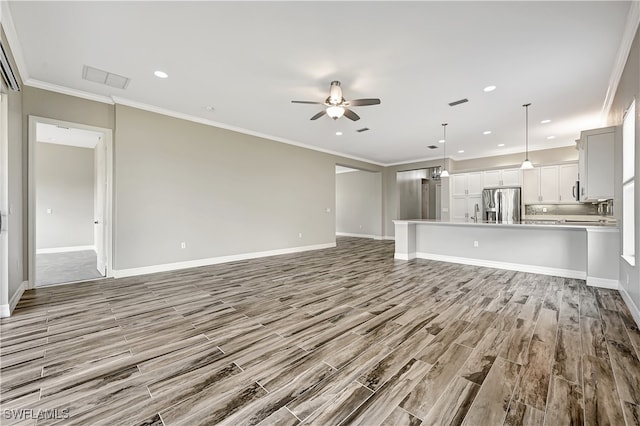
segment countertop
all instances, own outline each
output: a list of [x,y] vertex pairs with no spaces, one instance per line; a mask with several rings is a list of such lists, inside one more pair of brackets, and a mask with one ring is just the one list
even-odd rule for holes
[[394,224],[401,224],[406,223],[432,225],[457,226],[477,226],[488,227],[493,226],[504,227],[540,229],[582,229],[608,231],[618,231],[617,223],[608,221],[604,222],[567,222],[555,221],[551,219],[543,220],[536,219],[526,219],[518,223],[506,223],[468,222],[457,222],[428,219],[402,220],[394,220]]

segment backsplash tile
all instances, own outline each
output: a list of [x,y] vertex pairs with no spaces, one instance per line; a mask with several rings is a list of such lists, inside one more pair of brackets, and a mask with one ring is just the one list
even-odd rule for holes
[[571,204],[541,204],[525,205],[525,215],[599,215],[597,216],[605,215],[612,216],[613,214],[612,201],[610,201],[611,208],[607,211],[607,203],[591,204],[593,203]]

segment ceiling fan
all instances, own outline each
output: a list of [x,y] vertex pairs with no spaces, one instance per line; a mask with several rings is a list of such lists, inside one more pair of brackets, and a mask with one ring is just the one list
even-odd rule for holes
[[341,84],[339,81],[332,81],[330,87],[330,93],[324,102],[308,101],[291,101],[292,103],[315,104],[326,105],[326,109],[312,116],[310,120],[315,120],[325,115],[327,115],[333,119],[336,120],[344,115],[346,117],[353,121],[357,121],[361,118],[348,107],[376,105],[381,103],[380,99],[376,98],[363,99],[359,99],[348,101],[343,98]]

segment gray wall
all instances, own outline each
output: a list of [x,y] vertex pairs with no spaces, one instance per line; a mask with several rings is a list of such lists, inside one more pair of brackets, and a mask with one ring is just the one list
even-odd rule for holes
[[[115,188],[115,269],[127,269],[197,259],[331,243],[335,242],[335,163],[329,155],[235,132],[173,118],[124,106],[117,105],[116,109],[115,154],[116,173]],[[180,249],[180,242],[186,242],[186,249]]]
[[382,237],[382,175],[378,172],[356,171],[336,174],[336,232],[366,235],[378,237]]
[[[94,149],[37,142],[36,150],[36,248],[40,249],[94,245]],[[47,209],[51,209],[51,214],[47,214]]]
[[[640,257],[640,29],[638,29],[635,36],[612,106],[608,119],[609,125],[618,125],[622,124],[624,113],[635,97],[636,102],[635,155],[635,242],[636,266],[631,266],[624,260],[620,260],[620,282],[633,301],[637,310],[640,310],[640,266],[637,261]],[[622,185],[621,167],[622,161],[621,144],[618,143],[616,153],[616,171],[615,200],[616,216],[620,217],[619,213],[622,209],[621,189]],[[619,252],[622,253],[622,245]]]
[[[23,159],[27,152],[22,143],[22,93],[9,91],[3,79],[0,78],[1,91],[8,95],[8,171],[9,179],[8,186],[9,212],[7,218],[8,240],[8,273],[9,279],[8,288],[0,290],[0,305],[8,304],[26,277],[25,271],[26,261],[23,243],[25,235],[23,232],[27,222],[23,220],[24,215],[23,206],[23,174],[27,172],[23,165]],[[4,47],[9,48],[3,29],[0,33]],[[12,53],[9,49],[10,59],[13,63]],[[14,63],[13,69],[17,71]]]

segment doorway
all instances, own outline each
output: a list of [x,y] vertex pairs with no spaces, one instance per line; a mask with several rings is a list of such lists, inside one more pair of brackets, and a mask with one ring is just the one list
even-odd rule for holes
[[336,165],[336,177],[335,181],[336,199],[335,211],[336,217],[336,235],[366,238],[383,239],[382,204],[382,174],[379,172],[356,169],[351,167]]
[[112,140],[111,130],[39,117],[29,117],[29,282],[30,288],[92,280],[112,276],[111,260],[112,256],[111,220],[112,192]]

